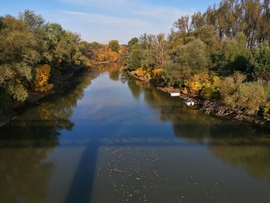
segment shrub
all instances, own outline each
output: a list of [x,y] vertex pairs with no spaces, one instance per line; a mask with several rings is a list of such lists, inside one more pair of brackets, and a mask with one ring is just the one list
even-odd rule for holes
[[50,77],[50,75],[51,67],[47,64],[43,65],[41,65],[36,68],[36,75],[34,81],[34,83],[35,91],[44,92],[51,90],[53,88],[53,84],[49,84],[48,81]]
[[256,114],[259,111],[260,107],[265,106],[267,101],[267,95],[265,89],[265,83],[261,81],[258,81],[254,82],[248,82],[240,84],[236,91],[233,94],[229,95],[225,98],[225,102],[233,107],[237,107],[244,108],[246,113],[252,115]]
[[151,73],[153,73],[151,75],[153,79],[160,79],[163,73],[163,69],[161,68],[154,68]]
[[137,74],[135,75],[142,76],[148,78],[150,78],[150,71],[149,73],[145,67],[141,67],[137,69],[136,69],[135,73]]
[[8,92],[13,98],[14,99],[20,102],[24,102],[28,96],[28,93],[25,87],[20,83],[19,84],[16,80],[16,82],[9,82],[7,85],[7,90]]

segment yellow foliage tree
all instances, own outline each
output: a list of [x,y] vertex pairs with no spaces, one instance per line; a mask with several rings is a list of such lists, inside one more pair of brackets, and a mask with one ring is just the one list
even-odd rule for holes
[[125,51],[125,47],[124,46],[120,46],[119,50],[118,51],[119,54],[121,54]]
[[154,68],[152,71],[152,77],[156,79],[157,79],[161,78],[163,71],[163,69],[161,68]]
[[100,49],[99,48],[97,55],[97,60],[98,62],[113,61],[117,61],[119,57],[119,54],[113,51],[112,50],[112,49],[108,47],[104,47]]
[[145,77],[149,79],[150,77],[151,79],[151,75],[150,74],[145,67],[139,67],[139,68],[135,70],[136,75],[140,77]]
[[199,94],[199,93],[203,88],[207,88],[211,86],[211,83],[209,79],[209,74],[207,72],[203,72],[201,73],[195,74],[189,78],[190,79],[184,81],[185,87],[186,85],[191,93]]
[[201,73],[195,74],[192,76],[187,80],[185,80],[185,85],[191,94],[192,93],[197,94],[207,99],[216,99],[220,98],[220,90],[222,85],[222,81],[221,80],[218,76],[212,75],[207,72],[203,72]]
[[47,64],[43,64],[45,65],[39,65],[36,69],[36,74],[34,79],[34,83],[35,91],[44,92],[51,90],[53,88],[53,84],[49,84],[48,82],[50,75],[51,67]]

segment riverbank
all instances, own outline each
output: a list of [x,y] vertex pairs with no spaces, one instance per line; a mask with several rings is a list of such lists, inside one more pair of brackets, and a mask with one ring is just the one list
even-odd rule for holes
[[175,88],[171,86],[168,86],[164,83],[159,83],[152,79],[148,79],[148,78],[142,76],[138,76],[135,72],[136,71],[128,71],[127,69],[128,74],[137,79],[145,82],[149,83],[162,91],[169,93],[176,92],[180,93],[179,98],[182,100],[189,98],[196,100],[197,105],[198,109],[205,112],[205,114],[220,117],[245,123],[246,124],[251,125],[264,131],[269,131],[270,129],[270,122],[264,119],[261,111],[260,113],[259,111],[258,115],[249,115],[245,113],[243,108],[233,108],[227,105],[223,102],[219,100],[207,100],[202,98],[198,95],[190,94],[182,91],[178,88]]
[[60,83],[51,90],[46,92],[29,92],[29,95],[25,102],[18,102],[14,101],[10,103],[8,107],[6,107],[5,112],[5,113],[0,114],[0,127],[10,122],[15,119],[20,113],[21,112],[30,107],[36,105],[40,101],[47,98],[47,97],[66,91],[70,85],[70,84],[74,83],[79,76],[87,71],[92,71],[94,75],[97,72],[95,68],[85,67],[87,66],[82,66],[75,69],[72,74],[70,74],[61,79]]

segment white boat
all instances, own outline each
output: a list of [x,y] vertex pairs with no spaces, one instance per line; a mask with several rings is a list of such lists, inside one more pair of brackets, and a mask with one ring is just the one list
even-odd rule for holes
[[196,102],[190,101],[184,101],[186,105],[191,106],[193,106],[195,103]]
[[176,96],[180,96],[180,92],[172,92],[170,93],[172,97]]
[[185,98],[184,101],[185,104],[189,106],[191,106],[195,105],[195,100],[194,100],[190,98]]

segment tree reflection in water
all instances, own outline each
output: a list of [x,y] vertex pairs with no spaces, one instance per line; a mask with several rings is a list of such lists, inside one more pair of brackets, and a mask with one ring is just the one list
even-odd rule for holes
[[232,121],[211,116],[206,117],[202,111],[185,106],[178,98],[168,97],[167,93],[162,92],[155,88],[151,87],[147,84],[140,81],[130,82],[128,83],[134,85],[130,89],[136,97],[137,100],[139,96],[137,92],[142,88],[144,91],[144,98],[147,103],[158,111],[162,120],[172,122],[175,135],[188,141],[207,145],[209,150],[220,159],[236,167],[244,168],[247,171],[255,178],[264,178],[268,179],[270,184],[270,163],[269,159],[270,155],[270,135],[260,132],[256,129],[236,121]]
[[92,79],[98,75],[98,71],[85,72],[72,83],[66,92],[49,97],[39,104],[32,108],[28,109],[12,122],[2,127],[0,133],[0,203],[31,202],[35,203],[41,201],[46,198],[46,193],[50,177],[54,169],[54,164],[51,162],[45,162],[49,154],[53,151],[55,147],[59,145],[60,130],[72,130],[74,124],[69,120],[73,114],[73,110],[76,106],[77,100],[82,98],[84,90],[90,83]]
[[[257,178],[269,178],[270,165],[268,160],[270,151],[267,135],[260,135],[253,129],[247,126],[209,116],[205,116],[203,112],[185,106],[180,100],[156,89],[150,85],[130,78],[113,66],[101,65],[94,74],[86,74],[79,80],[68,91],[45,100],[34,108],[26,111],[13,122],[0,129],[0,202],[39,202],[46,199],[49,182],[57,167],[53,162],[45,161],[50,153],[59,145],[61,130],[82,132],[82,136],[73,136],[74,142],[77,142],[79,147],[86,147],[82,155],[73,177],[70,189],[66,198],[66,202],[73,202],[80,198],[90,201],[91,194],[113,202],[114,200],[108,194],[117,194],[117,200],[121,201],[132,200],[152,200],[158,197],[164,198],[164,202],[174,195],[181,199],[180,192],[184,191],[192,198],[195,191],[206,199],[204,191],[209,190],[213,196],[222,199],[226,191],[221,191],[216,181],[207,179],[204,174],[195,177],[193,174],[204,167],[195,165],[208,160],[209,151],[224,162],[237,167],[241,167]],[[100,97],[113,99],[98,103],[102,108],[90,109],[87,116],[99,119],[93,120],[83,120],[83,123],[76,125],[70,120],[79,99],[84,98],[84,90],[90,84],[92,79],[102,72],[108,70],[114,85],[117,80],[126,83],[139,105],[126,108],[117,103],[124,99],[110,90],[105,95],[96,90]],[[202,150],[207,151],[205,156],[196,155],[198,151],[189,146],[204,146]],[[104,181],[93,187],[94,178]],[[74,148],[69,137],[66,141]],[[96,135],[96,137],[88,136],[86,132]],[[189,169],[185,164],[194,163]],[[157,125],[149,119],[158,120]],[[168,122],[168,126],[158,125]],[[152,112],[158,112],[159,118]],[[180,186],[172,190],[171,186]],[[171,152],[175,153],[170,160]],[[110,191],[102,191],[105,187]],[[100,190],[101,183],[105,186]],[[215,186],[208,188],[208,184]],[[208,168],[207,162],[204,169]],[[92,95],[87,99],[93,99]],[[157,193],[151,193],[152,189]],[[179,173],[179,177],[174,177]],[[109,182],[112,186],[107,186]],[[82,196],[80,192],[85,192]],[[190,156],[192,159],[189,163]]]

